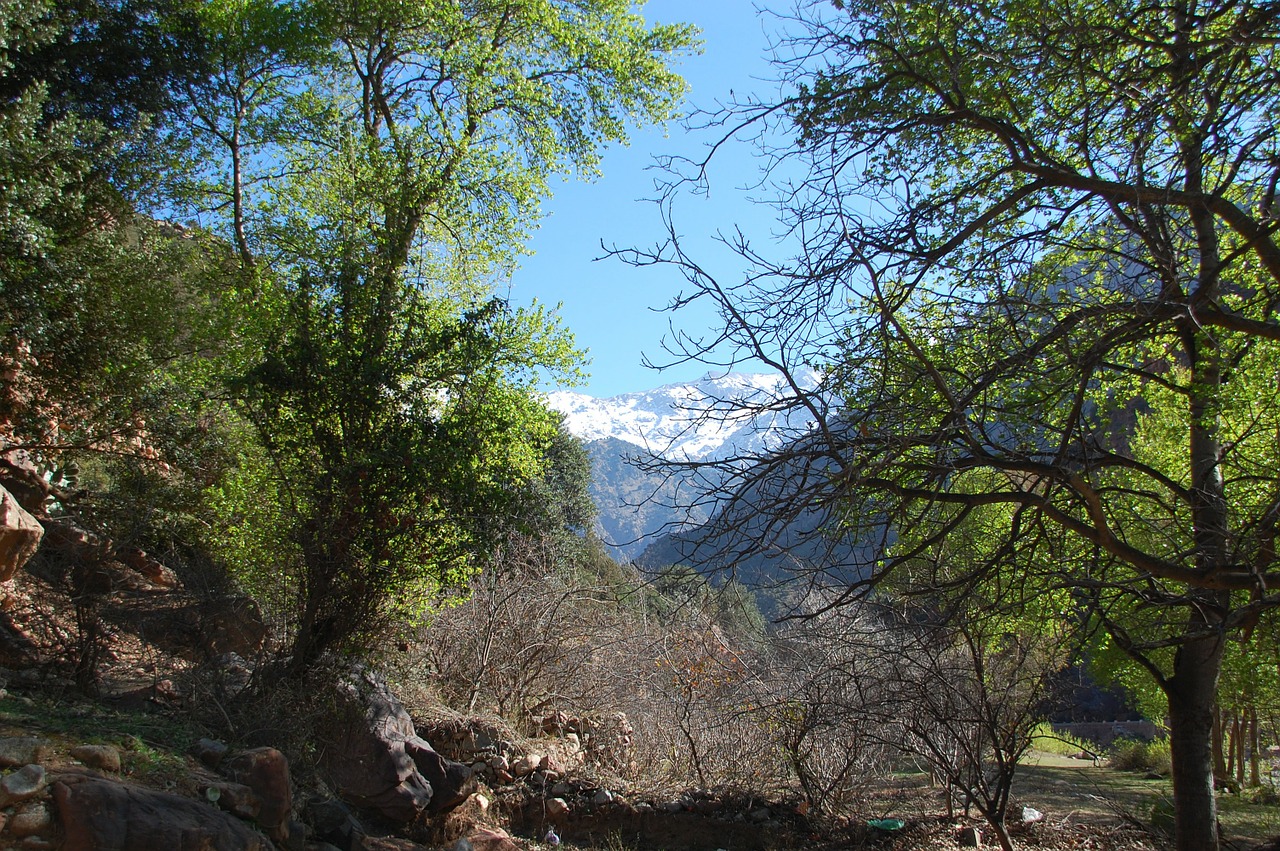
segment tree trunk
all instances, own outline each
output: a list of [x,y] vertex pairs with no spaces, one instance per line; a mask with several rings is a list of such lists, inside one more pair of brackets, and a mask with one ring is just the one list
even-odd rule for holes
[[1237,716],[1235,723],[1234,732],[1235,758],[1237,790],[1244,787],[1246,765],[1245,755],[1246,751],[1246,744],[1247,724],[1244,712],[1242,709]]
[[1215,785],[1224,784],[1229,774],[1224,754],[1225,750],[1224,745],[1226,735],[1220,706],[1215,703],[1213,718],[1212,744],[1213,748],[1213,766]]
[[1248,747],[1249,745],[1250,787],[1255,788],[1261,786],[1259,758],[1260,743],[1258,719],[1256,706],[1250,706],[1248,711],[1249,725]]
[[[1216,851],[1219,847],[1213,777],[1213,710],[1223,651],[1223,640],[1219,635],[1191,639],[1178,649],[1174,662],[1174,675],[1166,681],[1170,720],[1170,735],[1177,851]],[[1203,633],[1205,623],[1193,614],[1189,629]]]
[[1222,736],[1226,742],[1226,771],[1222,776],[1222,782],[1229,784],[1236,772],[1235,757],[1235,747],[1240,740],[1240,717],[1233,712],[1231,716],[1231,726]]

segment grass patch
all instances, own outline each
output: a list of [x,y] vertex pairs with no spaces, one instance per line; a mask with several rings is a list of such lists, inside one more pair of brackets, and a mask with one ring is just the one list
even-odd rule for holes
[[[1015,781],[1015,800],[1041,810],[1052,818],[1072,817],[1084,821],[1101,822],[1122,818],[1148,825],[1158,802],[1172,802],[1172,784],[1168,778],[1148,779],[1143,775],[1101,767],[1056,764],[1054,759],[1035,764],[1019,765]],[[1218,796],[1220,823],[1224,835],[1242,847],[1247,847],[1280,835],[1280,806],[1267,795],[1223,795]]]
[[188,719],[167,716],[144,710],[131,711],[113,709],[102,704],[75,698],[57,698],[44,695],[20,697],[11,694],[0,700],[0,728],[17,727],[34,733],[80,739],[85,743],[106,743],[124,745],[127,739],[133,738],[154,746],[185,750],[205,733]]
[[65,755],[69,749],[80,744],[105,744],[119,748],[122,760],[122,775],[154,788],[173,790],[188,785],[190,771],[185,753],[205,732],[187,719],[167,716],[145,710],[118,710],[77,697],[41,695],[17,696],[10,694],[0,700],[0,736],[36,736],[48,740],[55,754]]

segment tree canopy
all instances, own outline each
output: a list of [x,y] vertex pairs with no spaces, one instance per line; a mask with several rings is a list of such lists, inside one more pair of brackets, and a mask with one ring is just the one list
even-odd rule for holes
[[[1209,741],[1216,683],[1227,641],[1240,640],[1277,605],[1274,544],[1280,486],[1274,462],[1280,254],[1274,198],[1280,171],[1274,121],[1280,90],[1274,71],[1280,14],[1272,4],[1247,2],[917,3],[869,1],[807,4],[800,15],[779,101],[743,104],[720,119],[764,127],[761,138],[774,156],[788,259],[778,260],[743,238],[733,240],[749,266],[740,283],[713,278],[675,240],[629,259],[680,264],[699,298],[715,301],[727,325],[719,338],[685,349],[692,358],[758,358],[793,375],[808,364],[824,370],[824,387],[777,403],[805,406],[815,428],[786,452],[793,475],[771,506],[777,533],[800,504],[825,508],[829,524],[881,542],[854,592],[889,579],[924,589],[1007,574],[1023,597],[1062,586],[1158,684],[1169,702],[1179,849],[1217,846]],[[909,569],[916,559],[998,505],[1006,516],[962,576]],[[730,480],[730,500],[753,484],[741,474]]]

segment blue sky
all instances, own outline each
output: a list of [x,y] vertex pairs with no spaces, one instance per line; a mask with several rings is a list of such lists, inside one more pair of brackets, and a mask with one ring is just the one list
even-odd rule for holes
[[[686,132],[677,121],[664,128],[633,132],[630,147],[614,147],[603,157],[603,175],[591,184],[575,179],[552,186],[554,196],[546,204],[547,215],[529,246],[534,252],[513,276],[511,298],[516,303],[562,303],[560,315],[581,348],[589,349],[591,379],[579,391],[603,398],[701,377],[709,368],[693,363],[659,372],[641,366],[643,354],[662,362],[661,338],[670,333],[668,323],[694,334],[715,324],[709,311],[656,312],[682,289],[683,280],[670,268],[631,268],[615,259],[594,260],[602,254],[601,245],[650,246],[664,235],[658,207],[644,199],[655,196],[653,164],[655,155],[701,155],[710,137]],[[703,54],[685,57],[677,68],[691,85],[687,104],[707,108],[734,92],[768,91],[767,32],[777,28],[775,18],[760,15],[748,0],[650,0],[641,11],[647,21],[688,22],[702,29]],[[738,145],[718,155],[708,198],[682,197],[676,209],[677,227],[701,251],[714,254],[709,235],[746,221],[756,233],[768,226],[767,211],[749,203],[742,189],[758,172],[747,145]]]

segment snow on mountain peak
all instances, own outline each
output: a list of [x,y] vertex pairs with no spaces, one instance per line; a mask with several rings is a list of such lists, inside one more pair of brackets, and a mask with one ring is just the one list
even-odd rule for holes
[[[701,460],[725,456],[739,450],[756,451],[775,443],[779,433],[790,428],[785,415],[759,411],[759,406],[788,391],[780,374],[721,373],[709,373],[697,382],[668,384],[649,391],[623,394],[603,399],[569,391],[556,391],[547,395],[548,406],[565,414],[568,431],[586,442],[612,437],[671,459]],[[807,386],[816,385],[816,374],[803,377]]]

